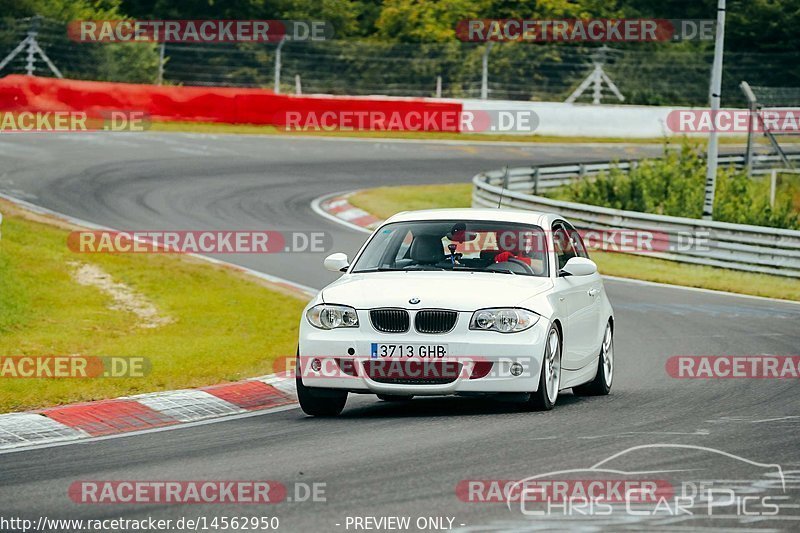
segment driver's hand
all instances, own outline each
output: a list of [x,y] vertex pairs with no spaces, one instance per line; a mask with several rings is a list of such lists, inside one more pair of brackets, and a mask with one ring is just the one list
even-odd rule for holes
[[495,262],[498,263],[506,262],[513,256],[510,252],[506,251],[500,253],[495,256]]
[[524,263],[530,265],[532,264],[532,260],[527,257],[521,257],[513,255],[511,252],[505,251],[500,253],[495,256],[495,262],[498,263],[506,262],[511,258],[515,259]]

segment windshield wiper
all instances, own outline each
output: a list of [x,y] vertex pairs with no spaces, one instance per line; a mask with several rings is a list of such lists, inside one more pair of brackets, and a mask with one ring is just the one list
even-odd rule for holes
[[430,265],[409,265],[401,270],[410,271],[416,270],[429,271],[442,271],[447,270],[443,268]]
[[516,275],[517,273],[509,269],[505,269],[501,268],[497,269],[489,269],[470,267],[464,265],[460,265],[453,268],[452,271],[475,272],[492,272],[504,274],[509,274]]
[[494,273],[507,274],[516,275],[516,272],[513,271],[509,269],[490,269],[492,270],[484,269],[476,269],[473,271],[484,272]]
[[438,267],[433,266],[417,265],[411,265],[403,268],[381,267],[369,269],[361,270],[354,271],[353,273],[361,273],[384,272],[394,272],[423,271],[441,271],[446,269]]

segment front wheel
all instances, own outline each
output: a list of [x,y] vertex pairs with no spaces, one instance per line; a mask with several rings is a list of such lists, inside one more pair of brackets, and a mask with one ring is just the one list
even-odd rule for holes
[[296,384],[298,399],[302,410],[308,415],[320,417],[331,417],[339,415],[344,409],[347,400],[348,392],[334,389],[327,389],[309,388],[304,385],[299,374],[296,378]]
[[551,410],[555,405],[559,392],[561,372],[561,340],[556,326],[552,325],[548,333],[542,365],[538,389],[536,392],[532,393],[528,402],[528,407],[533,410],[539,410],[544,411]]
[[573,387],[573,393],[577,396],[592,396],[605,395],[609,394],[612,383],[614,368],[613,337],[613,330],[610,321],[606,327],[600,352],[597,372],[595,377],[592,381],[580,386]]

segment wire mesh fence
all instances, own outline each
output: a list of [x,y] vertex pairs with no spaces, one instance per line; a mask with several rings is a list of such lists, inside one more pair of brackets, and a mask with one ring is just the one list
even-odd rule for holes
[[[495,43],[488,55],[488,97],[492,99],[564,101],[594,69],[598,61],[629,104],[670,105],[707,105],[708,83],[713,51],[708,43],[694,43],[644,43],[607,47],[544,43]],[[482,43],[398,43],[336,39],[318,42],[286,41],[281,48],[281,91],[294,92],[297,75],[304,93],[476,98],[481,96],[482,59],[487,47]],[[50,20],[21,19],[0,21],[0,61],[35,27],[37,43],[66,78],[153,83],[159,79],[159,43],[79,43],[68,39],[65,24]],[[175,85],[254,87],[274,87],[276,43],[164,43],[163,84]],[[800,86],[800,70],[794,68],[800,58],[800,50],[783,53],[765,54],[727,52],[725,56],[723,105],[744,105],[745,101],[737,86],[744,79],[757,86]],[[20,53],[0,71],[0,75],[27,72],[31,63],[26,53]],[[41,61],[34,61],[35,75],[53,75]],[[604,86],[602,103],[617,103],[617,98]],[[576,101],[591,101],[591,94],[585,94]]]

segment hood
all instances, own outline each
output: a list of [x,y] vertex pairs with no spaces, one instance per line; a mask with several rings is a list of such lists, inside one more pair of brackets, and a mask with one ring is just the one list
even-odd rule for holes
[[[346,275],[322,290],[322,299],[327,303],[349,305],[358,309],[369,309],[379,307],[394,307],[411,309],[440,308],[468,311],[489,307],[513,307],[552,287],[552,281],[548,278],[475,272],[412,272],[378,272]],[[408,302],[412,298],[419,298],[419,304],[413,305]]]

